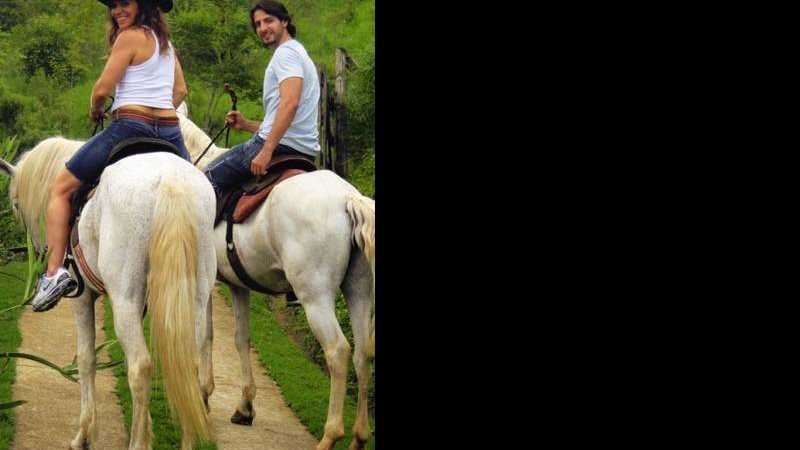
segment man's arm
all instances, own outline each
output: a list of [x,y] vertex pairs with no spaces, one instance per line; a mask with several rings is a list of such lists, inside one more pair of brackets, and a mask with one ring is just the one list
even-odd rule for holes
[[229,111],[226,117],[226,122],[231,128],[242,131],[248,131],[252,133],[258,132],[261,122],[247,119],[238,111]]
[[299,106],[300,96],[303,84],[303,79],[299,77],[290,77],[283,80],[279,85],[280,99],[277,109],[275,120],[261,150],[251,163],[251,170],[254,175],[259,176],[265,173],[273,152],[288,129],[293,121]]

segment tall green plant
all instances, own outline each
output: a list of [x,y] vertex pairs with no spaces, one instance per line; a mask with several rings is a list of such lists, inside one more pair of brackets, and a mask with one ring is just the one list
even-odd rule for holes
[[[4,264],[14,256],[10,249],[24,245],[25,233],[13,213],[8,194],[8,187],[10,179],[4,176],[0,176],[0,264]],[[10,162],[14,160],[19,150],[19,143],[15,135],[11,137],[3,139],[0,143],[0,157],[5,160]]]

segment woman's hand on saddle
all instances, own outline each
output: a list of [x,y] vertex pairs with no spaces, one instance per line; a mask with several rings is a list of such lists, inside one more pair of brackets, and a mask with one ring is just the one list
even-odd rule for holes
[[242,115],[239,111],[229,111],[226,117],[226,123],[232,128],[236,130],[243,130],[244,127],[247,121]]

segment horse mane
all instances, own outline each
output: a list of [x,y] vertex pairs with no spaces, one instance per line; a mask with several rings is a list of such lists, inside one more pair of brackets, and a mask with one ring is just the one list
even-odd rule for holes
[[[199,155],[204,151],[211,141],[211,138],[185,115],[178,111],[176,111],[180,121],[180,127],[183,137],[185,145],[190,154],[193,164]],[[221,154],[229,150],[212,144],[211,146],[197,165],[199,169],[204,170],[208,163]]]
[[43,223],[47,208],[49,197],[49,186],[64,167],[66,162],[84,143],[83,141],[75,141],[58,136],[46,139],[22,155],[16,165],[16,173],[9,186],[11,198],[17,198],[18,206],[18,214],[34,235],[38,235],[40,220]]

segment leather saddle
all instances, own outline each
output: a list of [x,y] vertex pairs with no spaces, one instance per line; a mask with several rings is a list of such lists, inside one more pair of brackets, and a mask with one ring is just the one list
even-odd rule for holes
[[267,197],[274,187],[283,181],[291,177],[316,170],[314,159],[310,156],[294,155],[274,155],[270,161],[267,172],[264,176],[246,181],[240,186],[235,186],[225,191],[217,199],[217,209],[215,225],[222,220],[227,220],[231,217],[233,223],[240,223],[247,219]]

